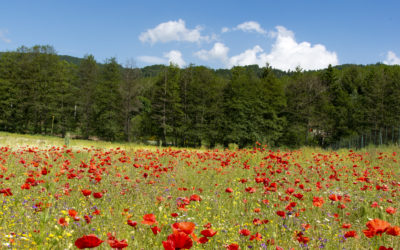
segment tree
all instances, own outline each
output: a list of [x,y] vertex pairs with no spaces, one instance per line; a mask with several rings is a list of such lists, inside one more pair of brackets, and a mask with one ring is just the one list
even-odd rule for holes
[[142,103],[139,98],[139,96],[143,88],[140,83],[141,73],[140,69],[135,67],[135,64],[132,60],[127,62],[123,71],[123,77],[120,88],[121,104],[121,111],[123,116],[124,130],[124,136],[126,141],[131,142],[131,121],[133,117],[139,113]]
[[101,74],[101,78],[96,88],[95,92],[96,94],[94,100],[94,108],[95,132],[98,137],[111,141],[123,139],[123,118],[121,114],[121,98],[119,88],[120,90],[121,78],[121,68],[115,58],[107,59]]
[[[84,59],[81,63],[78,70],[77,86],[80,90],[79,95],[80,96],[79,100],[76,104],[79,108],[80,127],[82,132],[83,139],[88,139],[93,132],[95,128],[94,113],[94,102],[96,90],[99,80],[99,71],[98,67],[93,55],[86,55]],[[74,117],[78,116],[75,112]],[[76,106],[74,108],[76,111]]]
[[167,145],[167,138],[173,139],[175,144],[180,130],[182,114],[179,92],[179,86],[180,70],[178,66],[171,64],[169,67],[164,69],[159,75],[154,85],[151,110],[151,119],[153,123],[158,128],[156,132],[158,138],[162,141],[163,145]]

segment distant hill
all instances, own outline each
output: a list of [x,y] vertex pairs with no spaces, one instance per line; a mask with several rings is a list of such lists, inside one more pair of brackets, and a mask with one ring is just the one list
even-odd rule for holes
[[[141,68],[142,76],[145,77],[154,77],[158,75],[167,65],[157,64],[156,65],[146,66]],[[85,58],[81,58],[67,55],[58,55],[60,59],[64,60],[71,64],[79,66],[84,59]],[[215,74],[222,78],[229,79],[232,73],[230,69],[214,69]],[[296,71],[284,71],[277,69],[273,69],[273,71],[278,78],[291,75]],[[248,65],[244,67],[248,69],[246,70],[254,71],[259,78],[262,74],[262,69],[257,65]],[[366,65],[352,64],[344,64],[340,65],[337,65],[333,67],[340,70],[345,68],[357,66],[358,67],[362,67]],[[105,64],[97,62],[97,64],[101,67]],[[0,52],[0,56],[5,53],[7,52]],[[321,70],[310,70],[312,72],[319,71]]]

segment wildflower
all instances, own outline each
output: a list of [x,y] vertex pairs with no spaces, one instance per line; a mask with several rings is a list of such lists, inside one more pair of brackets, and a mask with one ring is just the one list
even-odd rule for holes
[[95,235],[91,234],[89,235],[84,235],[83,237],[79,238],[75,241],[75,246],[80,249],[89,248],[93,248],[98,246],[104,242]]
[[156,218],[154,214],[147,214],[143,216],[143,221],[140,223],[144,224],[149,225],[157,224]]
[[67,227],[68,223],[65,219],[66,218],[62,217],[58,220],[58,224],[65,227],[66,225]]
[[151,229],[154,235],[157,235],[160,231],[161,233],[161,229],[157,226],[153,227]]
[[276,214],[281,217],[284,218],[286,217],[286,215],[284,211],[277,211]]
[[239,245],[235,243],[232,243],[226,247],[227,249],[228,250],[240,250],[240,249]]
[[102,198],[103,194],[100,192],[95,192],[97,193],[93,193],[94,198],[98,199]]
[[239,229],[239,234],[245,236],[249,236],[250,235],[250,231],[247,229],[241,229],[240,231]]
[[357,237],[357,235],[356,231],[349,231],[345,233],[344,236],[346,238],[347,238],[354,237],[352,238]]
[[81,190],[81,191],[84,196],[88,196],[91,195],[92,191],[90,190],[85,189]]
[[322,207],[322,206],[324,203],[324,201],[322,197],[313,197],[313,205],[316,207]]
[[400,227],[396,226],[392,226],[394,227],[389,227],[386,232],[388,234],[394,236],[399,236],[400,234]]
[[182,232],[184,232],[186,234],[192,234],[195,228],[195,224],[192,222],[180,222],[178,223],[174,223],[172,226],[173,231]]
[[167,241],[163,241],[163,245],[165,250],[185,249],[189,249],[193,246],[193,242],[191,238],[186,234],[183,232],[176,232],[175,230],[175,232],[171,234],[167,237]]
[[378,219],[374,219],[367,222],[366,225],[369,228],[365,230],[363,230],[364,235],[369,238],[371,238],[376,235],[382,236],[381,235],[384,233],[390,228],[390,224],[388,222]]
[[392,207],[388,207],[386,210],[387,213],[393,215],[395,212],[396,214],[396,210],[398,209]]
[[208,237],[212,237],[218,232],[213,230],[213,229],[205,229],[207,230],[202,230],[201,233],[203,236]]
[[127,241],[125,239],[120,241],[116,239],[115,235],[113,236],[112,234],[108,233],[108,238],[107,242],[110,246],[112,248],[122,249],[127,247],[128,245]]
[[128,220],[127,219],[127,223],[129,226],[136,227],[137,223],[136,221]]

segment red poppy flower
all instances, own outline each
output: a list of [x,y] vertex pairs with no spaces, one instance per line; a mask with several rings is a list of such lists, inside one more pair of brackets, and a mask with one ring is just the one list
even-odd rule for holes
[[342,228],[347,229],[351,228],[352,225],[350,224],[344,223],[342,226]]
[[89,224],[91,221],[91,217],[87,215],[85,215],[84,218],[87,224]]
[[176,217],[178,217],[178,214],[176,213],[171,213],[171,216],[175,218]]
[[303,232],[298,232],[296,236],[298,241],[301,243],[306,244],[310,241],[309,237],[302,236],[304,235]]
[[371,205],[372,208],[374,208],[378,207],[378,203],[377,202],[373,202]]
[[389,229],[391,225],[387,222],[379,219],[374,219],[367,222],[366,225],[369,228],[365,230],[363,230],[364,235],[369,238],[371,238],[376,235],[382,236],[381,235],[384,233]]
[[203,230],[201,231],[201,235],[202,235],[206,237],[212,237],[218,232],[213,230],[214,229],[205,229],[207,230]]
[[144,224],[149,225],[157,224],[156,218],[154,214],[147,214],[143,216],[143,221],[140,223]]
[[81,191],[84,196],[88,196],[91,195],[92,191],[90,190],[85,189],[81,190]]
[[258,241],[262,240],[262,238],[261,234],[257,232],[256,234],[250,236],[250,241],[254,240],[254,239]]
[[277,211],[276,214],[281,217],[284,218],[286,217],[286,213],[283,211]]
[[201,237],[198,241],[198,243],[203,244],[207,243],[209,240],[208,238],[204,236],[205,237]]
[[203,225],[204,228],[209,229],[212,227],[211,223],[208,222],[207,224]]
[[346,238],[347,238],[354,237],[352,238],[357,237],[357,235],[356,231],[349,231],[345,233],[344,236]]
[[0,189],[0,194],[3,194],[5,196],[11,196],[14,194],[12,193],[10,188],[6,188],[4,189]]
[[196,194],[194,194],[190,197],[190,201],[201,201],[202,200],[200,196]]
[[102,198],[103,194],[100,192],[95,192],[97,193],[93,193],[94,198],[98,199],[101,198]]
[[393,215],[395,212],[396,214],[396,210],[398,209],[392,207],[388,207],[386,210],[387,213]]
[[70,209],[68,212],[71,217],[76,217],[77,215],[77,211],[73,209]]
[[393,248],[391,247],[386,248],[385,246],[380,246],[378,250],[393,250]]
[[157,226],[153,227],[151,229],[154,235],[157,235],[160,231],[161,233],[161,229]]
[[303,198],[303,194],[299,193],[297,194],[292,195],[300,200]]
[[293,188],[288,188],[286,191],[286,193],[290,195],[291,194],[296,190]]
[[231,244],[227,246],[227,250],[240,250],[240,249],[239,245],[235,243],[231,243]]
[[240,231],[239,229],[239,234],[245,236],[249,236],[251,232],[247,229],[241,229]]
[[394,236],[399,236],[400,234],[400,227],[398,226],[392,226],[394,227],[389,227],[386,232],[388,234]]
[[100,213],[100,210],[96,209],[95,210],[92,214],[95,215],[100,215],[101,211]]
[[79,221],[80,219],[81,218],[77,217],[77,213],[74,209],[70,209],[68,212],[71,217],[76,221]]
[[58,220],[58,224],[65,227],[66,226],[68,226],[68,222],[66,221],[64,217],[62,217]]
[[342,196],[334,194],[330,194],[332,195],[329,195],[329,199],[333,201],[340,201],[342,198]]
[[137,223],[136,221],[128,220],[127,219],[127,224],[133,227],[136,227]]
[[80,249],[89,248],[93,248],[99,246],[103,241],[96,236],[96,235],[91,234],[89,235],[84,235],[83,237],[79,238],[75,241],[75,246]]
[[110,234],[108,234],[108,238],[107,242],[110,246],[111,248],[122,249],[127,247],[128,245],[127,241],[125,239],[120,241],[115,238],[115,236],[113,236]]
[[324,203],[324,201],[322,197],[313,197],[313,205],[316,207],[322,207],[322,206]]
[[228,193],[232,193],[233,191],[233,189],[231,188],[226,188],[225,192]]
[[166,241],[161,242],[163,243],[164,250],[175,250],[175,245],[173,241],[168,240]]
[[174,249],[172,250],[179,249],[189,249],[193,246],[193,242],[191,238],[188,235],[183,232],[173,232],[175,233],[171,234],[167,237],[167,241],[163,241],[163,245],[165,249]]
[[174,223],[172,226],[173,231],[176,232],[182,232],[189,235],[193,233],[195,228],[195,224],[192,222],[180,222],[178,223]]

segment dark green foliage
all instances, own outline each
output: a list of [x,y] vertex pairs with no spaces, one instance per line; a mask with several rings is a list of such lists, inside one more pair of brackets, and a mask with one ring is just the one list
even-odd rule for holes
[[151,116],[150,116],[152,123],[156,128],[156,135],[158,139],[162,141],[163,145],[167,145],[167,138],[175,144],[180,132],[181,125],[182,113],[179,92],[180,69],[172,63],[169,67],[164,69],[158,76],[153,88],[153,94],[151,99],[152,103],[151,110]]
[[119,90],[121,83],[121,74],[120,67],[114,57],[106,61],[104,68],[101,73],[101,78],[95,90],[93,110],[94,108],[94,120],[95,134],[103,139],[112,141],[117,139],[120,140],[123,138],[123,132],[121,126],[123,123],[123,118],[121,112],[122,101]]
[[350,142],[362,134],[362,143],[384,139],[393,141],[398,134],[400,122],[400,66],[374,65],[341,65],[317,71],[303,71],[299,68],[295,71],[284,72],[267,66],[261,68],[256,65],[214,70],[206,67],[190,65],[182,70],[174,65],[154,65],[139,69],[132,63],[123,67],[114,59],[107,60],[104,64],[99,64],[91,54],[82,59],[68,56],[58,56],[52,46],[35,46],[31,48],[22,47],[13,52],[0,52],[0,130],[21,133],[53,134],[63,136],[69,132],[76,137],[131,141],[162,141],[164,145],[188,146],[193,147],[235,144],[241,147],[251,146],[258,142],[276,146],[298,147],[304,145],[328,146],[340,141]]

